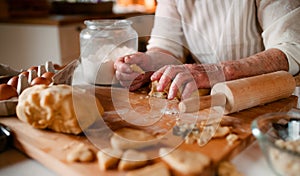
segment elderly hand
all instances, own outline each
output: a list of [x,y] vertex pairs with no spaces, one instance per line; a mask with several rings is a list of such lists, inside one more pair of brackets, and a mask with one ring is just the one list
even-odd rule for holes
[[[150,81],[150,76],[152,75],[153,71],[152,69],[151,71],[151,57],[144,53],[138,52],[137,53],[119,58],[118,58],[114,64],[114,68],[116,69],[116,77],[120,82],[121,86],[128,87],[130,91],[133,91],[139,88],[144,84]],[[133,65],[131,64],[135,64],[145,71],[145,73],[144,74],[138,73],[131,69],[130,65]]]
[[172,99],[176,97],[178,91],[180,91],[182,100],[190,97],[193,92],[200,88],[210,88],[216,83],[220,81],[225,80],[221,67],[217,65],[211,64],[185,64],[183,65],[168,65],[163,67],[154,73],[151,77],[152,81],[158,80],[159,82],[157,89],[158,91],[162,91],[170,85],[168,95],[168,99]]

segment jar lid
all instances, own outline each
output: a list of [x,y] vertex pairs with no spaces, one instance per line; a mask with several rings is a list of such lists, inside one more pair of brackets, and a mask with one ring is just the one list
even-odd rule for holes
[[120,20],[106,19],[102,19],[100,20],[85,20],[84,23],[88,28],[93,29],[100,29],[104,28],[115,29],[125,28],[131,25],[132,23],[132,21],[128,20]]

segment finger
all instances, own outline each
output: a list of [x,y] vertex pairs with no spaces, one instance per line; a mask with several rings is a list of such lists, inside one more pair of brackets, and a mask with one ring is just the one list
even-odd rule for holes
[[125,57],[124,58],[124,62],[128,64],[140,64],[142,61],[145,54],[140,52],[139,52],[132,54]]
[[182,90],[187,83],[193,80],[193,78],[191,74],[187,73],[178,73],[170,86],[170,88],[168,94],[168,99],[172,99],[176,97],[179,94],[177,93],[181,93],[180,90]]
[[116,61],[114,64],[115,69],[120,72],[128,73],[132,73],[133,72],[129,65],[124,63],[120,61]]
[[160,69],[153,73],[154,74],[150,77],[151,81],[154,81],[159,80],[165,71],[167,67],[168,66],[165,66],[161,68]]
[[127,73],[121,72],[117,70],[116,73],[116,78],[121,81],[132,81],[138,77],[139,75],[139,74],[134,72],[129,74]]
[[159,81],[159,83],[157,87],[158,92],[159,91],[163,91],[166,87],[170,85],[171,81],[175,78],[177,74],[184,71],[185,69],[184,67],[180,66],[168,66],[167,68],[161,77]]
[[130,87],[130,86],[132,82],[133,81],[119,81],[119,82],[121,85],[122,86],[126,88]]
[[124,57],[121,57],[117,59],[116,60],[114,63],[114,69],[117,69],[118,65],[125,63],[124,62]]
[[186,99],[190,97],[192,96],[190,95],[194,94],[192,93],[198,90],[198,87],[197,87],[195,82],[188,82],[185,86],[182,92],[181,99]]
[[150,61],[150,57],[144,53],[135,53],[137,54],[130,55],[125,59],[125,63],[129,64],[130,65],[135,64],[139,66],[140,68],[146,72],[150,71],[154,71]]

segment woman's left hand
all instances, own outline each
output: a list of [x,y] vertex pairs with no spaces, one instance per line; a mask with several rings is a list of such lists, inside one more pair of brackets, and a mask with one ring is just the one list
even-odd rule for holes
[[151,80],[154,81],[156,80],[159,81],[157,88],[158,91],[162,91],[166,89],[170,84],[168,95],[168,99],[174,99],[177,95],[178,91],[181,95],[181,99],[185,99],[191,96],[193,92],[200,88],[208,88],[212,87],[215,83],[221,81],[219,80],[226,79],[222,76],[222,72],[219,65],[211,64],[185,64],[183,65],[168,65],[163,67],[157,71],[151,76]]

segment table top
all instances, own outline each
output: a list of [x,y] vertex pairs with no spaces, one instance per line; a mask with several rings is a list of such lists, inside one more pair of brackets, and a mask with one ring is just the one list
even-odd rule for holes
[[[45,172],[38,175],[56,175],[56,171],[52,168],[53,170],[48,169],[49,167],[41,165],[37,160],[39,159],[35,157],[35,160],[29,158],[20,152],[14,149],[11,149],[3,153],[0,153],[0,175],[26,175],[27,171],[29,175],[32,175],[32,169],[38,170],[34,173]],[[236,165],[237,169],[245,175],[252,175],[256,174],[261,175],[272,175],[272,173],[267,165],[265,160],[257,144],[254,143],[242,151],[238,152],[239,154],[234,155],[234,157],[230,157],[232,162]],[[107,100],[110,99],[106,91],[110,90],[102,89],[97,93],[102,96],[101,101],[106,102],[104,108],[108,110],[110,106]],[[285,103],[279,101],[279,102],[275,102],[270,105],[271,109]],[[249,115],[249,113],[253,115],[261,108],[252,109],[248,112],[249,111],[243,112]],[[65,139],[67,136],[61,135],[58,139]],[[138,106],[139,105],[137,102],[139,100],[139,94],[135,100]],[[19,125],[14,121],[13,126],[16,127]],[[238,116],[244,117],[241,111]],[[5,122],[8,122],[8,119],[1,119]],[[268,106],[262,108],[266,111]],[[221,154],[219,149],[218,156]],[[122,96],[117,96],[122,99]],[[245,120],[245,117],[240,120]],[[286,102],[288,100],[281,100]],[[119,94],[122,91],[118,91]],[[137,94],[131,94],[135,96]],[[42,130],[41,133],[45,133]],[[34,129],[29,128],[33,131]],[[19,134],[24,134],[23,132]],[[212,143],[217,141],[212,141]],[[33,143],[36,144],[36,142]],[[49,147],[49,145],[46,146]]]
[[[58,174],[51,170],[46,167],[37,161],[30,158],[14,148],[11,148],[0,154],[0,175],[11,176],[21,175],[24,176],[41,176],[39,175],[48,176],[57,176]],[[239,172],[240,172],[245,176],[262,175],[275,176],[270,169],[267,163],[260,150],[257,142],[254,143],[234,158],[231,161],[235,166]]]

